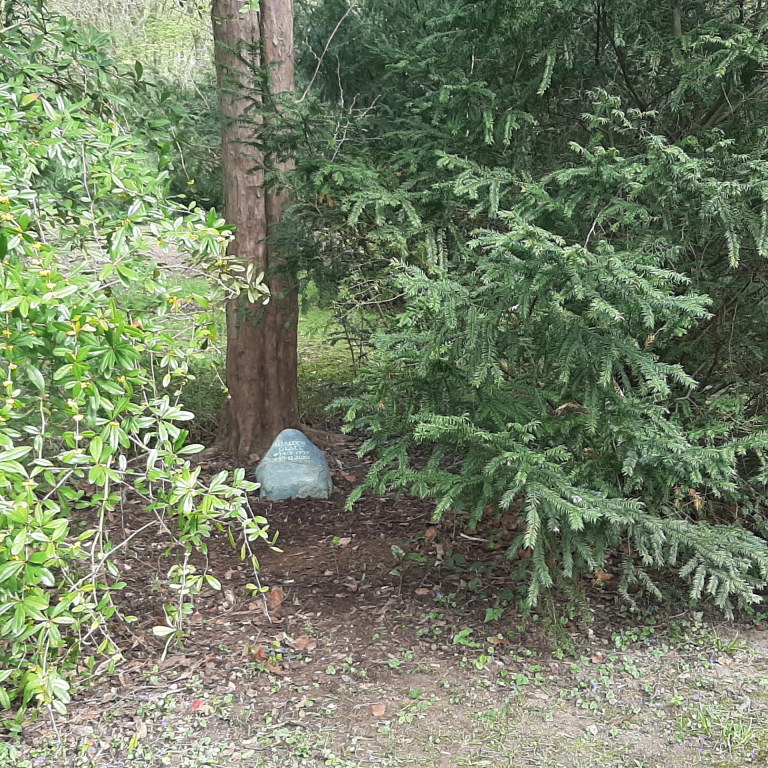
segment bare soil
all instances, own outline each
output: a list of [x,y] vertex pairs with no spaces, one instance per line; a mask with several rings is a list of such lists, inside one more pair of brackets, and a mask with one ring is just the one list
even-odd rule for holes
[[[222,591],[207,589],[197,598],[183,649],[167,653],[152,628],[163,621],[162,604],[172,599],[158,581],[176,561],[170,536],[157,525],[132,538],[116,560],[127,585],[119,594],[120,610],[138,618],[122,635],[124,662],[111,675],[106,668],[76,697],[67,715],[31,723],[5,763],[23,768],[59,765],[108,768],[123,766],[418,766],[432,768],[454,766],[651,767],[768,765],[768,634],[751,625],[712,624],[698,615],[649,604],[629,612],[612,589],[610,574],[586,585],[587,603],[578,611],[563,604],[551,622],[544,615],[524,619],[515,606],[525,586],[526,552],[510,560],[505,553],[517,530],[514,512],[471,532],[461,517],[436,525],[431,522],[433,504],[419,499],[365,496],[351,511],[344,508],[348,493],[365,476],[366,466],[352,443],[326,450],[338,490],[330,501],[298,500],[275,503],[252,498],[252,508],[280,531],[279,552],[259,549],[260,581],[271,589],[263,598],[247,587],[255,578],[222,531],[211,536],[207,556],[194,561],[222,581]],[[140,506],[127,501],[116,540],[131,535],[147,521]],[[228,466],[225,456],[205,459],[202,472],[212,475]]]

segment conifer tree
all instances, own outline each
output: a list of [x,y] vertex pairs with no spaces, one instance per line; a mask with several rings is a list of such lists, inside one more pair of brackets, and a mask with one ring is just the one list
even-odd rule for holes
[[219,444],[232,455],[243,459],[263,452],[282,429],[298,426],[297,375],[297,337],[298,303],[295,282],[267,238],[281,218],[286,202],[285,192],[264,186],[264,167],[269,158],[254,145],[262,118],[258,111],[250,119],[248,89],[253,79],[264,75],[266,99],[293,91],[293,9],[291,0],[263,0],[254,8],[237,0],[216,0],[211,7],[219,78],[219,102],[222,119],[222,161],[226,220],[237,227],[234,250],[252,264],[252,275],[265,274],[271,297],[252,303],[243,295],[230,301],[227,308],[227,384],[230,397],[219,430]]
[[366,487],[406,490],[437,499],[437,514],[466,510],[474,523],[507,509],[518,515],[518,536],[507,553],[530,552],[530,605],[552,584],[576,584],[581,576],[607,568],[622,551],[621,591],[656,590],[650,571],[673,566],[696,600],[710,595],[726,612],[757,599],[768,578],[764,520],[768,335],[768,161],[764,127],[768,122],[768,13],[762,3],[685,2],[492,2],[373,0],[353,6],[332,0],[307,9],[304,72],[333,118],[298,166],[306,203],[297,209],[309,265],[321,280],[337,277],[324,254],[340,251],[349,271],[341,278],[348,311],[387,310],[361,381],[363,393],[347,402],[349,425],[368,431],[367,449],[378,453]]

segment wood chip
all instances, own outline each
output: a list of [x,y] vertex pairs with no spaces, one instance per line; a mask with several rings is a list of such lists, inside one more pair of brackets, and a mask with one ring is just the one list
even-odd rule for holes
[[134,718],[135,730],[136,736],[140,739],[145,739],[147,736],[147,728],[146,724],[142,719],[138,718]]

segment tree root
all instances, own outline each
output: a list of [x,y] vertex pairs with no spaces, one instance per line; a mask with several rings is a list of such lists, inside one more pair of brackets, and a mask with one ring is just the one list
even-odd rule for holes
[[348,443],[350,439],[349,437],[340,433],[334,433],[315,429],[301,423],[298,428],[307,438],[319,448],[324,450]]

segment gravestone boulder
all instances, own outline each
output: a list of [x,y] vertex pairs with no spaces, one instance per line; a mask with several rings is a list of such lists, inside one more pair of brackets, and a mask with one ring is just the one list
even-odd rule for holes
[[313,498],[328,499],[332,490],[330,471],[324,455],[302,432],[292,429],[286,429],[279,434],[256,469],[256,479],[261,485],[260,496],[274,501],[292,498]]

